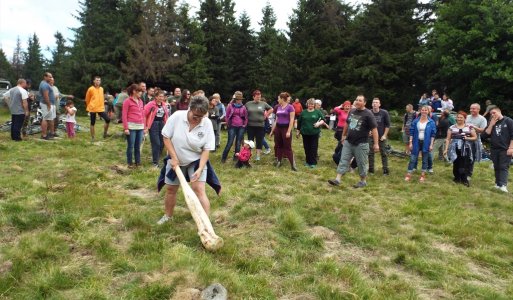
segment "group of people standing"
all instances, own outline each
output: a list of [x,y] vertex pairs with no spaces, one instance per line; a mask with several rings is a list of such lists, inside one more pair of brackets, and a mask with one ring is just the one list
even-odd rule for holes
[[75,137],[75,116],[76,110],[72,100],[75,96],[62,94],[55,85],[55,81],[51,73],[45,72],[42,80],[39,85],[37,93],[30,93],[31,81],[21,78],[17,80],[17,85],[9,90],[3,96],[8,104],[11,114],[11,139],[15,141],[22,141],[27,135],[27,128],[31,119],[30,115],[33,102],[36,101],[39,108],[40,115],[41,137],[42,140],[51,140],[58,137],[56,131],[59,124],[60,102],[62,98],[67,100],[64,106],[64,110],[66,114],[66,130],[69,138]]

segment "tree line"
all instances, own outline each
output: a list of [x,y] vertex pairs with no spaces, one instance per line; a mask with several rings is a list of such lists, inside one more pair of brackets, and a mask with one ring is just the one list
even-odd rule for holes
[[251,90],[259,88],[266,98],[274,98],[281,91],[288,91],[301,99],[312,97],[323,99],[329,108],[362,93],[369,97],[379,96],[388,108],[401,108],[408,103],[416,103],[422,93],[435,89],[450,96],[458,107],[467,108],[470,103],[490,99],[505,108],[511,106],[513,87],[513,8],[512,0],[433,0],[428,2],[413,0],[372,0],[369,4],[354,6],[339,0],[298,0],[286,30],[276,30],[276,16],[269,2],[263,9],[257,32],[251,29],[249,16],[244,12],[236,19],[233,0],[201,0],[198,12],[192,16],[189,5],[172,0],[83,0],[76,15],[81,25],[74,29],[75,37],[70,41],[65,40],[60,32],[55,32],[56,46],[51,51],[52,59],[45,61],[36,32],[28,40],[26,52],[22,48],[19,38],[11,60],[7,60],[5,53],[0,48],[0,76],[14,81],[19,77],[30,78],[37,84],[46,70],[53,73],[61,90],[80,95],[84,94],[94,75],[100,75],[107,91],[114,93],[132,82],[143,81],[170,90],[176,86],[192,90],[203,89],[208,94],[219,92],[227,100],[237,89],[249,96]]

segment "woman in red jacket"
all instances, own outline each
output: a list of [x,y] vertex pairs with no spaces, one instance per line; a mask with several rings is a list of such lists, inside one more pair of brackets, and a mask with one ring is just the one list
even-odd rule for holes
[[157,168],[160,160],[160,156],[163,150],[164,146],[163,137],[161,132],[168,118],[168,110],[167,106],[165,102],[165,94],[163,90],[158,90],[154,99],[146,104],[144,108],[144,114],[146,122],[145,128],[149,131],[150,140],[152,149],[152,161],[153,165]]
[[128,166],[133,167],[132,156],[135,156],[135,165],[139,166],[141,162],[140,155],[140,146],[143,138],[143,134],[147,133],[147,129],[145,128],[144,117],[143,113],[144,109],[143,102],[141,98],[142,91],[137,84],[132,84],[127,89],[127,93],[131,96],[124,101],[122,111],[122,119],[124,132],[127,137],[127,148],[126,153]]

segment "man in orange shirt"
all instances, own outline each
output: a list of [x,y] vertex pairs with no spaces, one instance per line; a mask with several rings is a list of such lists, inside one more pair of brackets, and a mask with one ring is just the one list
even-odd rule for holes
[[101,82],[101,78],[99,76],[95,76],[93,82],[93,86],[89,87],[86,93],[85,101],[86,105],[86,109],[89,113],[90,117],[90,130],[92,142],[94,142],[95,138],[95,129],[96,115],[98,114],[105,121],[103,138],[106,138],[110,121],[110,119],[105,111],[104,96],[104,89],[100,86]]

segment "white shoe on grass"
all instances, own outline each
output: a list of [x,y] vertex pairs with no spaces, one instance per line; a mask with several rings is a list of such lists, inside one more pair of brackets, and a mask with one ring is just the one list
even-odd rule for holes
[[172,219],[166,215],[165,215],[156,223],[159,225],[161,225],[169,221],[170,220]]

